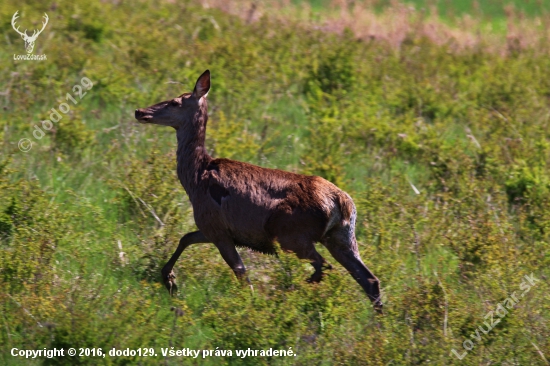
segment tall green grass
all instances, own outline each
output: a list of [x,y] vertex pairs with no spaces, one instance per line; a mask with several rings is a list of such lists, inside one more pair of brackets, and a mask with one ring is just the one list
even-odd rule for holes
[[[457,51],[450,44],[440,45],[411,32],[399,44],[358,39],[351,31],[338,34],[288,18],[281,20],[265,17],[253,22],[192,2],[59,2],[6,2],[0,10],[0,28],[6,46],[0,48],[0,106],[0,300],[0,363],[8,365],[45,364],[198,364],[273,365],[545,364],[550,354],[548,289],[550,200],[548,124],[550,62],[547,49],[518,48],[502,54],[476,47]],[[184,233],[195,230],[191,206],[175,175],[175,135],[171,129],[136,124],[132,111],[191,90],[196,77],[208,67],[213,73],[207,141],[210,154],[306,174],[321,175],[350,192],[358,210],[357,233],[362,258],[382,282],[385,316],[374,315],[370,302],[353,279],[319,245],[319,250],[334,267],[319,285],[305,283],[312,269],[287,252],[271,257],[240,249],[253,288],[239,284],[212,244],[192,246],[183,253],[176,267],[179,294],[172,299],[160,283],[160,271]],[[23,349],[63,347],[125,348],[156,347],[158,357],[23,359],[10,356],[12,347]],[[486,319],[485,315],[519,287],[525,274],[541,279],[507,316],[460,361],[453,355]],[[298,357],[186,359],[161,357],[160,347],[203,349],[293,349]],[[26,28],[47,12],[51,22],[38,39],[35,53],[47,53],[47,62],[15,62],[12,58],[24,49],[9,20],[17,9]],[[95,83],[78,105],[39,141],[32,136],[33,124],[39,125],[85,75]],[[16,148],[20,138],[33,139],[33,148],[27,154]]]

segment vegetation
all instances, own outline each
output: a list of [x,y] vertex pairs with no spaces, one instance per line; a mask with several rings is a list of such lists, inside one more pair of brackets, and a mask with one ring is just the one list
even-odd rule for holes
[[[550,49],[544,32],[536,45],[501,39],[502,49],[491,48],[493,37],[480,38],[470,47],[455,47],[453,42],[439,43],[410,27],[402,39],[359,39],[352,29],[336,33],[285,14],[256,18],[225,8],[207,7],[193,1],[90,2],[61,0],[41,2],[5,0],[0,10],[0,28],[5,44],[0,50],[0,155],[0,363],[4,365],[52,364],[227,365],[388,365],[425,364],[448,365],[546,365],[550,356],[549,250],[550,230],[550,168],[549,161]],[[213,75],[207,143],[212,154],[294,172],[322,175],[350,193],[358,208],[357,234],[363,259],[382,282],[386,314],[378,317],[361,289],[319,244],[319,250],[334,266],[321,284],[307,284],[312,268],[286,252],[274,257],[240,250],[254,290],[239,283],[212,245],[195,245],[185,251],[176,266],[180,292],[172,299],[160,283],[160,269],[175,249],[181,235],[195,229],[190,205],[175,175],[175,137],[172,129],[136,124],[132,111],[189,91],[199,74],[209,67]],[[128,349],[155,348],[158,356],[23,358],[10,355],[12,349],[75,348]],[[14,61],[13,54],[24,54],[23,43],[8,21],[17,9],[24,29],[34,27],[46,11],[51,21],[36,42],[34,54],[47,54],[47,61]],[[539,279],[488,334],[478,330],[509,296],[522,293],[525,274]],[[163,357],[161,348],[232,351],[232,357]],[[236,357],[235,350],[291,349],[297,357]],[[50,130],[44,121],[66,101],[71,109]],[[469,339],[475,347],[460,360],[451,351],[464,354],[463,342]],[[21,152],[17,142],[24,137],[33,142],[31,151]],[[84,77],[94,82],[88,90]],[[82,85],[82,100],[75,85]],[[45,134],[34,134],[37,125]]]
[[[457,0],[453,1],[435,0],[408,0],[403,3],[416,7],[421,10],[423,9],[428,10],[431,8],[436,8],[438,14],[450,20],[462,15],[469,14],[478,17],[482,17],[488,20],[495,20],[506,17],[507,10],[514,9],[528,16],[538,16],[548,12],[550,9],[549,4],[543,1],[503,0]],[[336,1],[328,0],[316,0],[302,1],[296,0],[295,3],[307,3],[316,11],[324,11]],[[369,6],[381,9],[394,6],[396,2],[376,0],[366,0]],[[354,3],[348,2],[354,5],[362,3],[360,2]],[[336,2],[342,3],[340,0]]]

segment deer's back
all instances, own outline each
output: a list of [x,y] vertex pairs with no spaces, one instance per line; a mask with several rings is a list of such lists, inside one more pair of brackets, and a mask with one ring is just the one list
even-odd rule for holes
[[301,235],[310,240],[318,241],[326,230],[329,223],[341,216],[340,203],[344,194],[351,201],[347,195],[331,183],[320,177],[302,175],[275,169],[268,169],[245,163],[226,159],[213,159],[200,177],[198,199],[192,199],[196,223],[200,230],[213,241],[230,235],[237,245],[246,246],[264,252],[272,252],[273,248],[271,244],[275,238],[285,235]]

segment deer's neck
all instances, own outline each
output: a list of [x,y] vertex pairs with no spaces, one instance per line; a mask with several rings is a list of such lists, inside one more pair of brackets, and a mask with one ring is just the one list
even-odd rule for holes
[[206,110],[206,103],[204,103],[193,117],[192,123],[187,123],[182,127],[177,130],[177,139],[178,143],[177,152],[177,171],[180,182],[186,191],[192,202],[198,188],[199,179],[209,163],[212,159],[207,152],[205,146],[205,135],[208,116]]

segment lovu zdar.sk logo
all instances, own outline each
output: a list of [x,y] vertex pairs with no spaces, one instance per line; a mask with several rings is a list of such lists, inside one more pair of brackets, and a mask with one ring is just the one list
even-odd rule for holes
[[18,17],[18,11],[16,11],[12,18],[11,24],[13,28],[17,33],[21,35],[25,43],[26,55],[14,55],[14,60],[47,60],[46,55],[36,55],[32,54],[35,44],[36,39],[42,32],[45,28],[48,23],[49,18],[45,12],[44,16],[44,20],[42,24],[42,28],[39,30],[34,30],[32,35],[28,36],[26,28],[24,32],[19,31],[19,26],[16,27],[16,20]]

